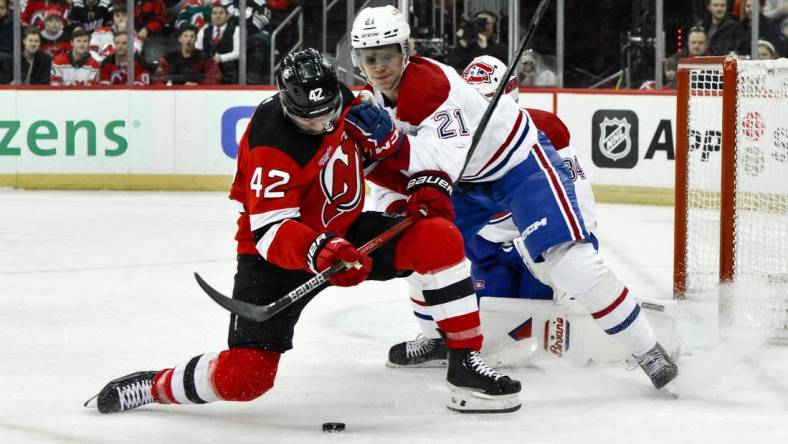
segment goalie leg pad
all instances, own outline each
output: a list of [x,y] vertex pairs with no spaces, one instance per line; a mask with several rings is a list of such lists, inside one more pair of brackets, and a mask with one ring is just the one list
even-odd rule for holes
[[450,392],[449,401],[447,405],[448,409],[462,413],[505,413],[517,411],[521,406],[521,402],[517,393],[506,395],[490,395],[460,387],[447,383]]

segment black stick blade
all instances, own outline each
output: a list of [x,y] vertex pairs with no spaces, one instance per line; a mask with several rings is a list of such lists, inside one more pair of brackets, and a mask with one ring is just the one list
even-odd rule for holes
[[194,276],[198,284],[207,295],[219,305],[229,311],[239,316],[252,321],[262,322],[270,318],[275,313],[270,313],[266,306],[260,306],[237,300],[227,297],[213,288],[198,275],[195,271]]

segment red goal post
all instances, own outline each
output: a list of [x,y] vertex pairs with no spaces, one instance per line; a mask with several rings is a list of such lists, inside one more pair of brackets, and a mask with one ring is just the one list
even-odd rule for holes
[[[731,217],[720,217],[720,229],[719,274],[721,282],[730,281],[733,275],[733,232],[732,219],[733,181],[733,153],[735,149],[736,75],[737,59],[730,57],[700,57],[680,59],[677,75],[676,153],[675,178],[674,277],[674,297],[683,298],[687,289],[687,232],[689,160],[690,142],[689,108],[691,94],[704,94],[708,97],[717,97],[721,104],[721,109],[719,126],[722,134],[720,150],[723,157],[721,161],[720,214],[727,214]],[[694,69],[708,76],[705,87],[702,91],[691,90],[690,74]]]
[[[788,290],[788,59],[762,61],[738,60],[733,57],[700,57],[680,60],[677,74],[675,210],[674,243],[674,297],[681,298],[694,294],[719,296],[720,288],[740,288],[734,292],[739,300],[752,293],[765,296],[752,306],[762,306],[785,301]],[[785,309],[763,309],[770,313]]]

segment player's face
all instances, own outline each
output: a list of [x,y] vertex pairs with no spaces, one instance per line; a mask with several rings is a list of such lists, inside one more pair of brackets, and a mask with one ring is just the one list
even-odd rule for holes
[[89,41],[89,36],[81,36],[73,39],[72,44],[75,54],[80,55],[80,56],[86,53],[88,49]]
[[37,34],[30,34],[23,40],[24,47],[27,52],[32,54],[38,51],[40,47],[40,36]]
[[706,34],[701,32],[694,32],[690,33],[688,41],[688,51],[691,56],[701,56],[706,54],[707,48],[707,43]]
[[318,116],[310,118],[302,118],[288,113],[289,117],[301,131],[308,134],[317,135],[333,131],[335,123],[341,112],[341,107],[338,107],[337,109],[328,113]]
[[7,1],[5,0],[0,0],[0,19],[8,14],[8,8]]
[[357,56],[359,61],[369,82],[376,88],[386,93],[395,92],[398,86],[400,78],[402,74],[404,57],[398,44],[379,47],[373,48],[358,49]]
[[708,9],[712,16],[716,19],[722,19],[726,14],[726,6],[727,8],[726,0],[710,0],[708,7]]
[[752,14],[752,8],[751,1],[749,0],[747,0],[745,4],[744,15],[747,18],[751,18]]

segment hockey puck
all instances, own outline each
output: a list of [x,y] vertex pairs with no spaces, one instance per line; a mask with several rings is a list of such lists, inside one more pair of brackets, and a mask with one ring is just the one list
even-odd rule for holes
[[333,433],[337,432],[341,432],[345,430],[345,424],[340,422],[328,422],[322,424],[322,430],[325,432]]

